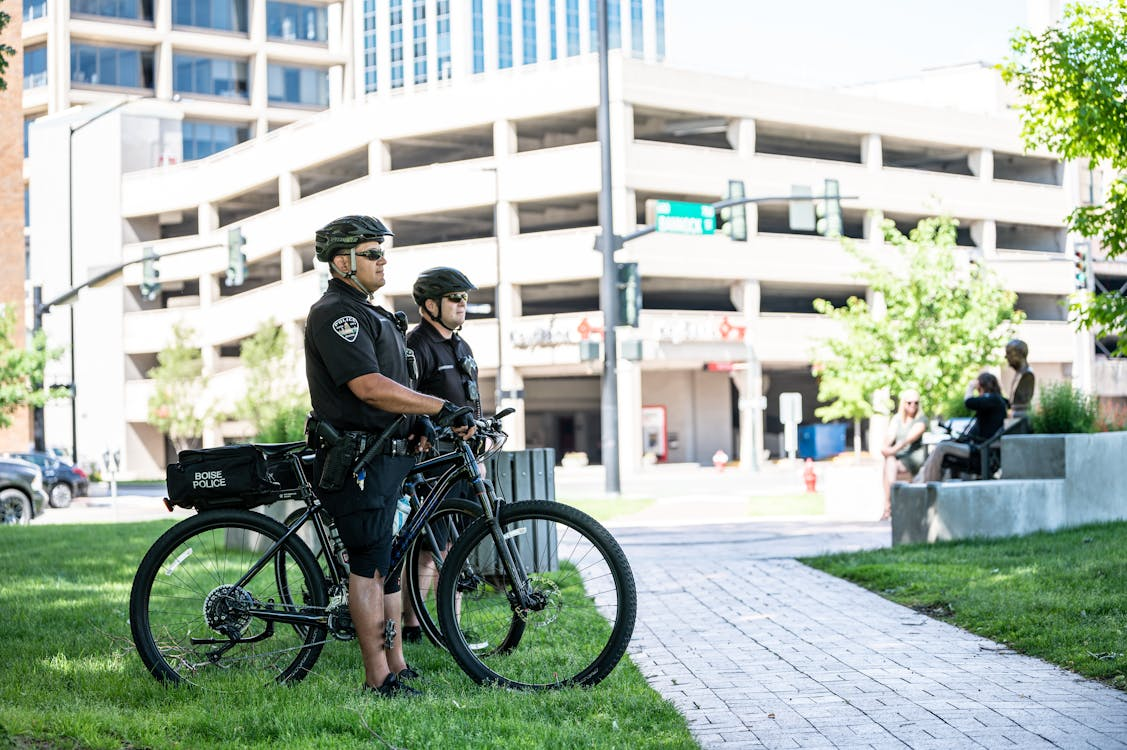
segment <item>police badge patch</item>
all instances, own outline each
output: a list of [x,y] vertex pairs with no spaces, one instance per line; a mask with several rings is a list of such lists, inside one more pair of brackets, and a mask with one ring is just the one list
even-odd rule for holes
[[358,322],[356,318],[352,316],[344,316],[333,322],[333,330],[342,338],[348,342],[354,342],[358,335]]

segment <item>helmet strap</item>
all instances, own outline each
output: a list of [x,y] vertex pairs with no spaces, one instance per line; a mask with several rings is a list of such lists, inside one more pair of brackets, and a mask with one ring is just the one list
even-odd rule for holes
[[330,263],[330,269],[344,280],[363,292],[370,301],[374,293],[366,288],[359,280],[356,276],[357,268],[355,248],[349,250],[350,266],[350,272],[342,274],[335,264]]
[[434,299],[440,313],[437,316],[431,313],[424,300],[423,310],[430,319],[452,333],[458,332],[461,328],[461,326],[453,328],[449,326],[442,320],[441,314],[442,298]]

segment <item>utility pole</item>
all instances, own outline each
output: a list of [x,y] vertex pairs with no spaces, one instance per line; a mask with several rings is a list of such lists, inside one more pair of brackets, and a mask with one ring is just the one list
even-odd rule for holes
[[607,493],[616,495],[621,493],[620,472],[617,375],[617,268],[614,256],[618,239],[614,234],[613,225],[608,56],[609,38],[607,0],[598,0],[599,103],[597,117],[597,129],[601,160],[601,185],[598,206],[598,215],[600,227],[599,248],[604,256],[600,286],[600,306],[603,317],[604,341],[604,362],[601,395],[602,460],[605,471],[605,489]]

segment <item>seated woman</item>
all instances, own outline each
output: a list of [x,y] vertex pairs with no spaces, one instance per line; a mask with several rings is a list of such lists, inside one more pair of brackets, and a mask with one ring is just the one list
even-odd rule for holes
[[934,446],[931,453],[921,469],[913,479],[916,483],[938,481],[942,478],[943,461],[946,456],[957,456],[969,461],[973,443],[978,443],[992,436],[1003,426],[1008,411],[1008,401],[1001,395],[999,381],[994,375],[984,372],[968,384],[964,405],[974,412],[976,419],[967,437],[968,441],[945,440]]
[[925,453],[922,437],[927,428],[927,419],[920,414],[919,392],[909,389],[901,391],[898,411],[891,419],[888,427],[886,443],[881,452],[884,457],[883,477],[884,509],[880,520],[889,520],[891,511],[890,498],[892,484],[899,480],[908,480],[919,471],[924,461]]

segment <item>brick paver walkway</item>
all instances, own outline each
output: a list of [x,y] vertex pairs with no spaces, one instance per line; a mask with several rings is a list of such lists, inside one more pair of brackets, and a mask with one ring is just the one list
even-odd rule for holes
[[678,528],[614,528],[634,567],[639,593],[639,616],[630,654],[651,684],[686,716],[694,736],[703,748],[1127,748],[1127,695],[899,606],[853,585],[804,566],[791,557],[828,550],[867,547],[876,534],[887,540],[886,524],[766,523]]

